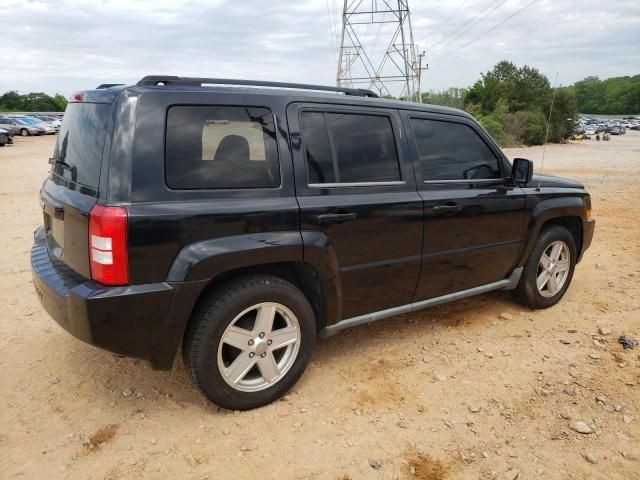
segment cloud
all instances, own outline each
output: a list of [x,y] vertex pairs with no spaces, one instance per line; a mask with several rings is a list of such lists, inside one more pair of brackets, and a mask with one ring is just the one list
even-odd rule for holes
[[[133,83],[147,74],[164,74],[245,78],[328,84],[335,83],[337,18],[334,13],[341,3],[334,0],[300,2],[244,0],[100,1],[44,1],[32,0],[0,10],[0,22],[3,26],[3,40],[0,50],[0,92],[12,89],[66,94],[102,83]],[[502,58],[535,66],[552,78],[558,70],[562,84],[572,83],[588,75],[612,76],[638,73],[640,63],[639,44],[640,4],[635,0],[618,0],[614,7],[590,0],[582,2],[538,1],[487,35],[480,35],[527,4],[529,0],[499,2],[473,1],[461,2],[411,2],[415,41],[426,53],[430,67],[424,76],[424,87],[436,89],[469,85]],[[376,58],[382,54],[390,33],[387,26],[370,25],[361,31],[364,45]],[[453,42],[454,37],[497,5],[497,9]],[[464,44],[478,36],[478,40],[462,48]]]

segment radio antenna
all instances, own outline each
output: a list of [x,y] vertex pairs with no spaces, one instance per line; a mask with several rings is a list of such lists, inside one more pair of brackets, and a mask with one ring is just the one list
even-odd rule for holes
[[545,140],[543,147],[542,157],[540,169],[540,175],[537,188],[537,191],[540,191],[542,178],[541,175],[542,175],[545,157],[546,147],[548,139],[549,134],[551,117],[553,109],[556,91],[557,89],[558,76],[558,72],[556,72],[556,76],[555,81],[548,118]]

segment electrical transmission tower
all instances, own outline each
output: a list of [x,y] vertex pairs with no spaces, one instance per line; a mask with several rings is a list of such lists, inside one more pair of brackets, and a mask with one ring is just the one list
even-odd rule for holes
[[[424,53],[416,54],[417,47],[414,45],[408,0],[345,0],[342,15],[342,30],[337,72],[337,86],[368,85],[368,89],[374,89],[382,96],[397,96],[412,101],[421,102],[421,72],[428,67],[421,65]],[[378,25],[378,34],[373,38],[377,41],[377,37],[386,25],[386,32],[393,32],[386,49],[376,52],[375,45],[364,48],[362,38],[365,42],[371,38],[368,34],[370,25]],[[398,87],[393,85],[400,85],[400,91],[398,96]]]

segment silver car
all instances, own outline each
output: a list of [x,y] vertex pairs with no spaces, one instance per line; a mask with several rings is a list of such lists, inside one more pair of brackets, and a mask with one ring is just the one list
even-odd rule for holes
[[16,121],[7,117],[0,116],[0,128],[9,131],[12,136],[20,134],[20,127]]
[[50,134],[56,134],[55,129],[49,126],[47,126],[37,119],[26,116],[11,116],[9,118],[17,122],[20,127],[20,134],[23,136],[35,135]]

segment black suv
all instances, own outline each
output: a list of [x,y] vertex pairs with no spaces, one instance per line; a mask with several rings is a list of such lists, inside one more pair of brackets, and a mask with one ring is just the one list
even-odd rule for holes
[[549,176],[532,176],[532,162],[518,158],[513,165],[472,117],[460,110],[384,99],[367,90],[249,81],[153,76],[130,86],[113,86],[74,94],[67,109],[41,195],[44,225],[36,230],[31,256],[35,288],[45,309],[67,331],[90,344],[129,356],[148,359],[155,369],[170,369],[180,346],[191,379],[210,400],[226,408],[247,409],[263,405],[283,395],[299,378],[308,364],[317,336],[329,336],[349,327],[494,290],[513,289],[518,300],[535,309],[556,304],[569,286],[575,266],[591,242],[594,229],[589,195],[578,182]]

